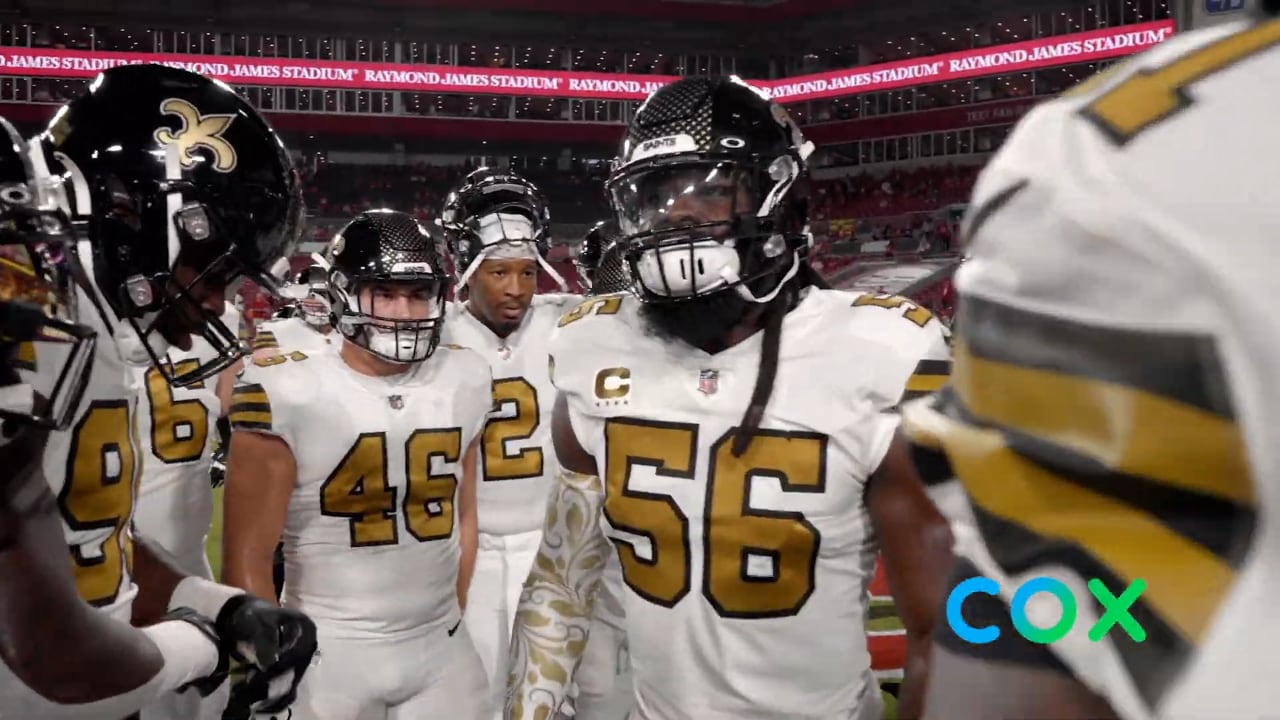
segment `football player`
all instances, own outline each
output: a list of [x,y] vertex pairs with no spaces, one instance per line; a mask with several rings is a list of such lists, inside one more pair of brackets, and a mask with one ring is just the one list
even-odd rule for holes
[[312,265],[302,270],[282,292],[296,301],[288,306],[292,312],[282,317],[278,315],[260,327],[253,341],[254,359],[260,359],[285,352],[297,350],[309,355],[332,349],[338,339],[332,332],[333,326],[330,321],[325,269],[318,265]]
[[[622,570],[616,554],[609,554],[592,607],[590,632],[581,660],[571,676],[570,696],[573,716],[579,720],[626,717],[633,704],[633,691],[630,674],[630,661],[622,608],[623,589]],[[616,222],[606,221],[597,224],[588,233],[574,262],[590,296],[596,297],[630,291],[632,284],[617,236]]]
[[[58,501],[77,587],[84,601],[122,622],[150,623],[175,607],[188,607],[216,621],[219,637],[236,658],[249,666],[252,677],[238,698],[267,713],[285,708],[314,651],[314,625],[301,613],[279,610],[240,591],[182,571],[157,546],[134,534],[132,524],[141,459],[133,435],[136,394],[128,368],[151,364],[169,384],[181,387],[208,380],[243,354],[235,332],[220,321],[228,288],[246,275],[270,288],[273,268],[288,266],[285,257],[296,243],[302,211],[298,179],[284,146],[259,115],[228,86],[193,73],[158,65],[129,65],[106,70],[90,83],[86,92],[60,108],[33,144],[31,158],[41,172],[50,167],[61,177],[60,195],[79,234],[76,251],[87,281],[76,288],[78,317],[100,338],[86,390],[67,430],[51,433],[43,457],[43,472]],[[209,360],[180,366],[166,359],[170,347],[191,351],[198,335],[213,348]],[[36,376],[52,372],[58,363],[36,354]]]
[[[207,692],[221,684],[228,666],[210,620],[185,609],[167,615],[169,619],[139,631],[99,613],[81,601],[64,554],[65,545],[57,504],[41,472],[41,459],[48,433],[69,427],[89,379],[97,336],[91,327],[77,322],[76,284],[85,280],[77,264],[71,226],[53,198],[54,179],[39,175],[28,157],[26,145],[8,120],[0,119],[0,302],[0,462],[6,470],[0,477],[0,627],[4,627],[0,651],[0,705],[5,716],[29,720],[122,718],[185,685]],[[36,356],[60,363],[39,376],[29,374]]]
[[270,562],[277,542],[283,535],[286,569],[283,605],[303,610],[316,619],[323,658],[301,687],[295,719],[347,720],[376,716],[396,720],[441,719],[477,720],[487,697],[484,669],[461,620],[476,547],[474,459],[491,402],[488,362],[472,351],[440,343],[447,294],[451,285],[442,255],[426,229],[408,214],[378,209],[357,216],[335,236],[329,250],[328,294],[341,344],[338,351],[309,356],[297,351],[254,361],[239,380],[231,409],[232,437],[225,495],[224,578],[264,598],[274,597]]
[[523,593],[513,638],[509,718],[536,718],[555,710],[563,696],[563,678],[578,658],[605,555],[616,549],[623,570],[625,623],[632,662],[636,718],[879,718],[882,705],[865,640],[867,594],[877,548],[882,549],[912,645],[903,702],[906,716],[919,711],[934,606],[940,603],[950,560],[950,534],[909,461],[894,409],[914,375],[945,372],[948,354],[943,327],[926,311],[902,299],[826,290],[802,257],[811,242],[806,217],[808,143],[784,109],[736,78],[686,78],[659,89],[635,113],[608,185],[637,294],[592,298],[563,316],[549,347],[558,396],[551,429],[561,469],[549,501],[543,543]]
[[[134,517],[134,528],[170,553],[186,574],[214,580],[205,545],[213,516],[213,486],[210,481],[218,432],[227,427],[225,417],[236,375],[242,365],[236,362],[211,379],[183,387],[170,385],[156,367],[132,368],[139,395],[136,423],[141,447],[138,497]],[[171,707],[149,709],[147,715],[163,718],[197,718],[201,720],[219,720],[226,703],[226,686],[206,699],[192,693],[172,695],[164,700]],[[195,337],[190,351],[170,347],[166,358],[178,373],[191,366],[210,363],[214,350],[203,338]],[[227,328],[240,327],[240,315],[229,302],[220,319]]]
[[539,270],[546,272],[564,289],[564,281],[546,262],[551,230],[548,206],[537,188],[520,176],[481,168],[470,174],[446,200],[439,221],[467,299],[451,304],[444,340],[482,353],[493,369],[492,399],[495,411],[485,428],[477,460],[479,531],[479,550],[465,622],[486,667],[493,692],[493,714],[501,714],[509,638],[519,594],[539,545],[544,503],[556,467],[548,433],[554,394],[547,371],[547,341],[559,317],[579,297],[559,294],[535,295]]
[[[1280,101],[1271,89],[1280,79],[1280,3],[1271,1],[1258,16],[1176,36],[1028,113],[978,179],[964,230],[968,258],[954,278],[960,296],[955,373],[949,388],[923,407],[908,407],[907,428],[939,442],[968,495],[972,532],[956,534],[957,567],[950,588],[972,577],[987,588],[955,599],[957,621],[939,627],[926,715],[933,718],[1122,718],[1129,720],[1274,717],[1280,699],[1269,655],[1280,641],[1274,593],[1280,582],[1280,566],[1271,557],[1274,530],[1263,512],[1280,494],[1280,383],[1276,379],[1280,324],[1269,306],[1277,288],[1274,228],[1280,227],[1280,207],[1267,201],[1242,203],[1235,189],[1266,187],[1274,173],[1265,159],[1280,155],[1280,141],[1268,121]],[[1030,578],[1057,590],[1019,598]],[[988,637],[975,639],[962,625]]]

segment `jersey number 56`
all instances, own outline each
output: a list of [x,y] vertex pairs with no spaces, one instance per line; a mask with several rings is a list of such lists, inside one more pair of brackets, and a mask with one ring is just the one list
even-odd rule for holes
[[[606,422],[605,515],[615,529],[649,539],[649,557],[639,555],[637,546],[615,538],[626,584],[639,595],[656,604],[671,608],[691,590],[691,552],[703,553],[702,593],[720,616],[728,618],[787,617],[798,613],[814,591],[816,565],[821,539],[818,529],[799,512],[760,509],[749,505],[753,478],[776,478],[785,493],[824,493],[827,436],[818,433],[757,430],[747,451],[739,458],[732,453],[732,432],[720,437],[710,448],[708,465],[702,473],[695,467],[699,427],[693,424],[645,421],[615,417]],[[672,496],[636,490],[629,484],[635,466],[650,466],[656,475],[693,480],[703,474],[707,487],[701,548],[692,546],[688,518]]]

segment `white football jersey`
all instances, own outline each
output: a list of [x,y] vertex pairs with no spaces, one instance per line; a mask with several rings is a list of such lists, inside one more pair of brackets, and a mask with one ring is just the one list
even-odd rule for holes
[[[216,423],[223,410],[217,392],[217,376],[185,388],[171,387],[157,368],[132,368],[140,392],[136,421],[141,451],[138,508],[134,523],[138,530],[158,541],[181,561],[203,555],[205,538],[212,519],[213,496],[209,475],[216,432]],[[192,350],[170,349],[168,356],[178,374],[214,360],[217,352],[202,337],[194,336]],[[221,320],[229,329],[239,328],[240,313],[229,305]],[[191,573],[208,572],[205,568],[185,567]]]
[[308,356],[283,355],[253,361],[237,383],[229,415],[233,430],[266,433],[280,437],[290,447],[297,466],[297,480],[284,531],[286,587],[283,604],[305,611],[335,636],[363,638],[418,631],[430,624],[458,621],[456,582],[459,558],[455,497],[462,476],[461,461],[471,441],[480,433],[491,406],[491,371],[483,358],[470,350],[442,345],[433,356],[401,376],[383,378],[362,375],[350,369],[337,352]]
[[[90,378],[71,426],[66,431],[50,432],[43,458],[43,472],[57,500],[71,557],[78,592],[85,601],[126,622],[130,620],[132,603],[137,591],[131,576],[133,545],[131,524],[135,505],[140,455],[134,431],[136,392],[132,378],[134,368],[125,363],[112,332],[118,322],[106,304],[96,305],[82,287],[77,288],[79,321],[97,331],[98,338]],[[59,352],[46,343],[36,345],[35,369],[38,386],[48,386],[41,374],[62,368],[64,359],[40,355],[46,351]]]
[[[1260,511],[1280,503],[1280,325],[1270,305],[1280,290],[1276,259],[1280,204],[1269,199],[1280,138],[1272,125],[1280,107],[1280,20],[1256,24],[1235,23],[1180,35],[1028,114],[979,178],[970,208],[968,258],[955,277],[962,299],[952,389],[938,398],[952,420],[937,431],[970,499],[975,532],[957,533],[957,552],[972,572],[998,581],[1005,605],[1026,579],[1045,575],[1065,584],[1079,601],[1074,626],[1048,649],[1127,720],[1273,717],[1280,702],[1272,657],[1280,639],[1275,609],[1280,583],[1278,528]],[[1102,614],[1087,583],[1097,577],[1115,597],[1139,579],[1146,583],[1128,610],[1143,634],[1115,625],[1096,642],[1087,635]],[[1058,600],[1042,592],[1025,609],[1044,628],[1062,614]],[[971,645],[961,651],[981,657],[988,645]]]
[[934,375],[949,357],[944,328],[927,312],[902,299],[810,288],[784,320],[776,382],[759,430],[742,457],[734,456],[731,445],[756,382],[763,332],[714,356],[649,334],[636,299],[623,294],[590,299],[565,315],[551,343],[553,383],[567,399],[577,439],[595,459],[606,489],[603,528],[616,547],[624,575],[623,603],[640,718],[849,718],[855,710],[875,714],[880,704],[865,640],[867,585],[872,579],[877,546],[864,503],[865,482],[879,466],[899,423],[894,409],[918,368]]
[[265,321],[258,330],[253,341],[253,351],[269,348],[278,349],[282,352],[300,351],[308,355],[312,355],[331,350],[337,350],[340,346],[342,338],[340,334],[332,330],[326,334],[315,329],[298,316],[287,318]]
[[548,340],[561,315],[582,298],[572,295],[536,294],[519,328],[502,339],[473,315],[465,303],[450,303],[444,331],[444,341],[470,348],[484,356],[493,369],[493,395],[494,413],[485,428],[478,460],[477,493],[480,532],[505,535],[539,531],[543,524],[547,494],[556,471],[556,459],[550,443],[550,430],[555,394],[548,375]]

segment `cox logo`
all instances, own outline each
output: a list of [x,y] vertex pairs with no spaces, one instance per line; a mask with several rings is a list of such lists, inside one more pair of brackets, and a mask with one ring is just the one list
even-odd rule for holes
[[[1077,615],[1077,601],[1068,586],[1056,579],[1042,576],[1030,579],[1017,588],[1010,604],[1010,615],[1014,627],[1023,638],[1036,644],[1048,644],[1063,638],[1074,626]],[[1140,643],[1146,639],[1146,632],[1128,610],[1147,587],[1145,581],[1140,578],[1133,580],[1125,591],[1117,598],[1099,578],[1093,578],[1086,584],[1105,612],[1087,633],[1091,642],[1099,642],[1114,626],[1119,625],[1132,640]],[[971,577],[958,584],[949,595],[946,604],[946,619],[953,632],[961,639],[972,644],[986,644],[994,641],[1000,636],[1000,629],[992,625],[976,628],[967,623],[960,612],[966,598],[978,593],[996,596],[999,591],[999,583],[987,577]],[[1057,598],[1062,608],[1061,617],[1053,627],[1042,628],[1032,623],[1025,612],[1028,600],[1040,593],[1048,593]]]

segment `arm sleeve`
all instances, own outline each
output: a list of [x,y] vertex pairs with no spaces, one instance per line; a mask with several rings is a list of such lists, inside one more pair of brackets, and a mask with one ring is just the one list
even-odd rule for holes
[[549,499],[541,547],[522,591],[511,640],[506,718],[517,720],[551,717],[566,697],[569,681],[586,645],[591,619],[592,603],[610,547],[599,525],[605,494],[599,477],[560,469]]

